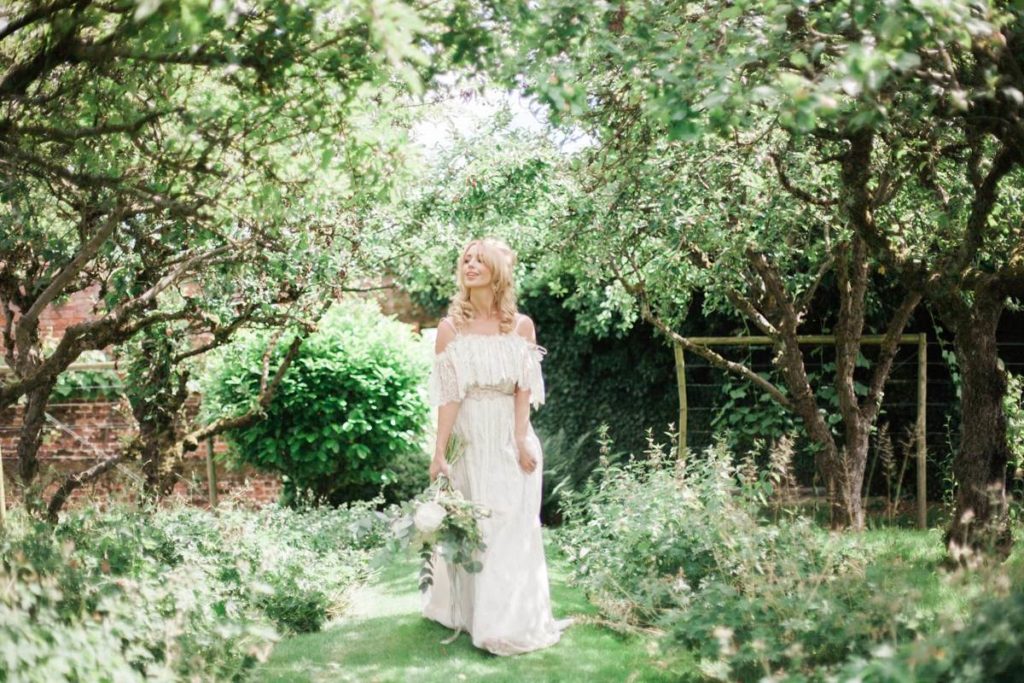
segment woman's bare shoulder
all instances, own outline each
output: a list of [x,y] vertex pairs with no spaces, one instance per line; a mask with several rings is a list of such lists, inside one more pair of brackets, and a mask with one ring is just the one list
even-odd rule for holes
[[518,313],[514,331],[521,336],[533,343],[536,343],[536,331],[534,323],[528,315],[522,313]]
[[435,353],[442,353],[448,345],[456,336],[456,329],[453,322],[450,318],[446,317],[439,322],[435,339]]

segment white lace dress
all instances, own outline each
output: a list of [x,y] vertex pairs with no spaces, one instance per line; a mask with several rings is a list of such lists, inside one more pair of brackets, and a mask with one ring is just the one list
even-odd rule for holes
[[517,386],[530,389],[532,406],[543,404],[545,393],[540,364],[544,350],[516,333],[496,335],[458,334],[435,359],[429,383],[430,400],[435,406],[456,400],[461,402],[453,430],[467,442],[464,454],[451,469],[452,484],[466,497],[491,509],[491,516],[480,521],[486,548],[481,558],[483,571],[471,575],[458,568],[454,583],[445,562],[435,554],[433,586],[425,594],[423,614],[452,629],[461,628],[471,635],[473,645],[499,655],[512,655],[547,647],[559,641],[561,631],[552,616],[547,569],[540,526],[542,451],[531,425],[529,432],[539,464],[531,475],[520,469],[514,435],[514,392]]

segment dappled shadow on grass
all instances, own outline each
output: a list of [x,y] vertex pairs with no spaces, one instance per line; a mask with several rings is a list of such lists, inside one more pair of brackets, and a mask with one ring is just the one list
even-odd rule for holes
[[376,592],[382,592],[392,594],[407,594],[411,593],[410,587],[418,586],[418,573],[420,566],[419,561],[405,558],[397,561],[393,561],[386,564],[381,568],[373,583]]
[[509,658],[497,657],[473,647],[468,636],[463,634],[453,643],[444,646],[441,641],[452,634],[449,630],[416,614],[359,620],[320,634],[292,638],[280,644],[258,680],[279,682],[364,681],[450,681],[454,680],[523,681],[585,680],[590,681],[663,681],[680,680],[678,672],[658,671],[647,659],[642,643],[625,640],[606,630],[590,625],[573,626],[564,634],[561,642],[545,650]]

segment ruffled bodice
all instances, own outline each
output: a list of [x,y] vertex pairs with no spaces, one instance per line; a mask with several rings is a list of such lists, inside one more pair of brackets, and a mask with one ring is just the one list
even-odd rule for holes
[[428,385],[428,393],[431,404],[436,406],[455,401],[461,402],[468,396],[473,397],[497,394],[511,395],[517,387],[530,390],[530,405],[537,407],[545,402],[545,389],[541,369],[541,362],[546,350],[515,333],[493,335],[477,334],[457,334],[440,354],[436,354]]

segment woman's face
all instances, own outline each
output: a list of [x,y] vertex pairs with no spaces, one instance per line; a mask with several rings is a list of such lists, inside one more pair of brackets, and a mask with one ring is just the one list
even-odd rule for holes
[[467,288],[483,287],[492,285],[493,275],[491,268],[480,259],[480,247],[477,243],[470,246],[463,255],[461,265],[463,280]]

